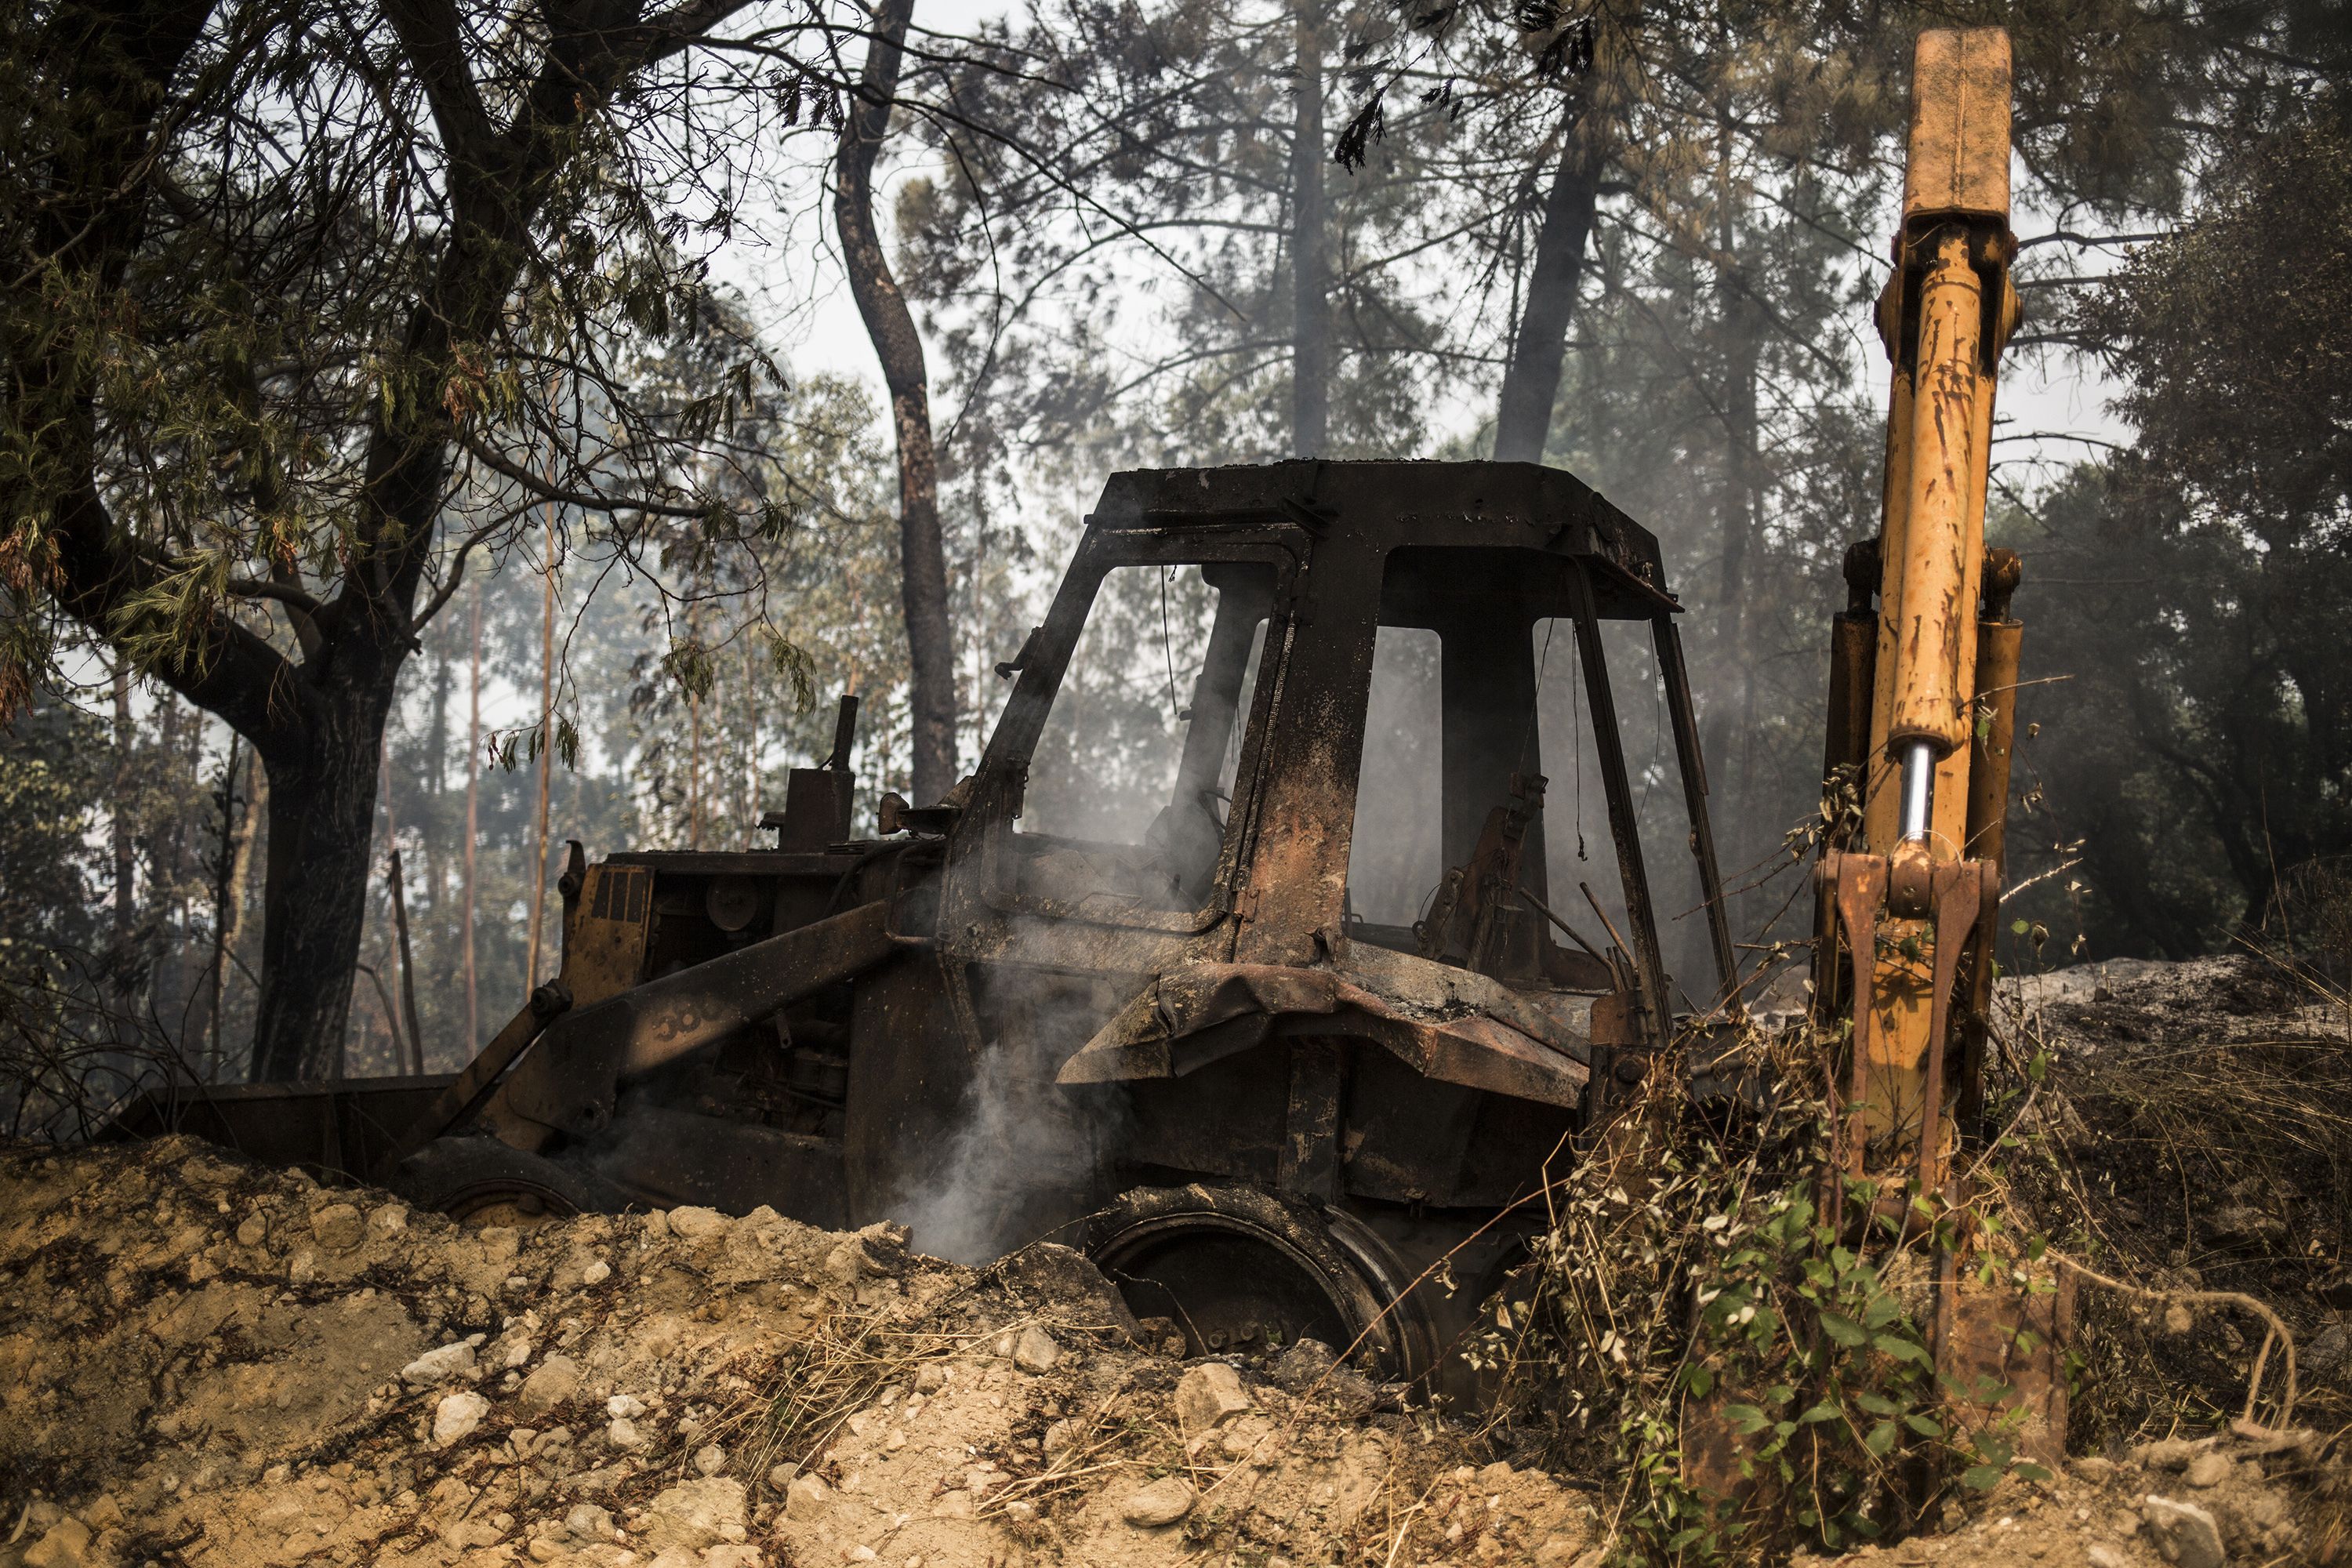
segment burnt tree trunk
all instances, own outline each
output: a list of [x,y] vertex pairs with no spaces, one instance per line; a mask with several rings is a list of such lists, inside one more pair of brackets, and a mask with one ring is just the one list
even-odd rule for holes
[[883,247],[873,211],[872,172],[891,116],[914,0],[880,0],[873,14],[873,34],[836,158],[835,217],[848,281],[882,368],[889,395],[898,457],[902,601],[909,653],[912,788],[919,803],[935,802],[957,782],[956,700],[948,581],[938,502],[937,460],[928,401],[927,368],[923,346]]
[[1293,454],[1299,458],[1319,458],[1327,449],[1332,354],[1328,302],[1324,142],[1321,0],[1296,0],[1294,14],[1297,98],[1293,148]]
[[251,1073],[254,1081],[323,1077],[345,1032],[352,994],[352,980],[363,931],[383,726],[402,659],[353,659],[373,667],[325,689],[304,691],[304,721],[276,735],[261,752],[269,778],[268,855],[264,885],[261,981]]
[[1593,225],[1605,157],[1591,136],[1580,134],[1572,113],[1562,130],[1564,144],[1546,197],[1522,307],[1499,395],[1494,456],[1497,461],[1541,461],[1556,407],[1569,331],[1575,314],[1585,255]]

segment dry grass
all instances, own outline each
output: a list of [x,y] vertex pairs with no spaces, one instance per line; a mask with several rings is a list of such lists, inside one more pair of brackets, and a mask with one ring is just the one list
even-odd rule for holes
[[[2032,1104],[2018,1096],[2021,1146],[2002,1159],[2011,1200],[2062,1247],[2130,1289],[2084,1294],[2076,1346],[2084,1360],[2073,1416],[2074,1447],[2094,1448],[2219,1425],[2240,1414],[2259,1371],[2272,1413],[2284,1389],[2278,1357],[2260,1365],[2272,1335],[2261,1318],[2199,1298],[2242,1295],[2305,1344],[2328,1319],[2311,1289],[2343,1276],[2352,1202],[2352,1047],[2345,1031],[2347,994],[2323,969],[2276,950],[2259,950],[2118,989],[2110,998],[2007,1014],[1995,1074],[2015,1084],[2032,1058],[2055,1058],[2051,1089]],[[2352,1404],[2339,1376],[2306,1382],[2300,1415],[2329,1426],[2352,1418]]]

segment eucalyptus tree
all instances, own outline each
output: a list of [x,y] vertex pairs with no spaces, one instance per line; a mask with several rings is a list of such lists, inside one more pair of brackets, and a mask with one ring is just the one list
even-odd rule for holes
[[715,378],[689,389],[635,383],[645,348],[700,324],[706,253],[727,230],[790,101],[834,102],[843,34],[815,7],[769,16],[737,0],[31,0],[0,20],[0,706],[18,706],[65,641],[97,638],[249,741],[267,770],[269,802],[261,985],[251,1063],[258,1078],[317,1074],[341,1037],[362,918],[381,739],[399,675],[468,565],[534,529],[606,542],[660,574],[651,523],[687,524],[686,555],[725,550],[783,524],[750,472],[735,422],[758,409],[766,373],[753,345],[736,342]]
[[1097,468],[1101,461],[1263,459],[1278,456],[1368,454],[1425,440],[1427,359],[1439,332],[1396,263],[1420,232],[1412,179],[1386,153],[1355,177],[1329,166],[1327,112],[1359,26],[1377,6],[1228,0],[1206,5],[1046,0],[908,73],[943,170],[904,187],[899,207],[903,279],[926,312],[961,398],[959,429],[1054,463]]

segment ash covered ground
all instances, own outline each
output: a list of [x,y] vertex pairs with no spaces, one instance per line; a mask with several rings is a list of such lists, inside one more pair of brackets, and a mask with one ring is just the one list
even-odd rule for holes
[[[1544,1475],[1475,1432],[1411,1408],[1305,1345],[1271,1363],[1195,1362],[1132,1321],[1089,1265],[1051,1247],[979,1271],[911,1255],[892,1227],[829,1235],[762,1211],[739,1219],[695,1209],[469,1230],[374,1191],[331,1188],[182,1139],[139,1146],[0,1151],[0,1568],[375,1563],[697,1568],[878,1563],[899,1568],[1079,1564],[1530,1563],[1592,1568],[1620,1548],[1613,1477]],[[2047,1048],[2058,1067],[2019,1118],[2048,1143],[2052,1194],[2079,1193],[2104,1265],[2167,1288],[2242,1289],[2274,1304],[2303,1346],[2299,1410],[2285,1431],[2231,1427],[2259,1331],[2223,1310],[2179,1314],[2137,1298],[2088,1313],[2074,1459],[2058,1477],[1950,1503],[1936,1531],[1848,1560],[2141,1567],[2352,1563],[2352,1489],[2340,1457],[2347,1409],[2340,1172],[2287,1106],[2332,1108],[2344,1074],[2343,1015],[2241,961],[2029,981],[2012,1048]]]

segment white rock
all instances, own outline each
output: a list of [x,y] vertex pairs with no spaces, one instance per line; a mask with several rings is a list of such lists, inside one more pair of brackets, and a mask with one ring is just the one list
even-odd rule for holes
[[2202,1489],[2209,1489],[2219,1485],[2229,1479],[2233,1468],[2230,1457],[2218,1451],[2209,1451],[2191,1460],[2183,1476],[2188,1485]]
[[402,1369],[401,1378],[415,1386],[425,1387],[463,1378],[470,1378],[478,1369],[475,1346],[462,1341],[442,1346],[420,1355]]
[[550,1354],[523,1382],[517,1396],[520,1404],[528,1411],[545,1411],[576,1395],[581,1384],[582,1375],[577,1363],[566,1355]]
[[803,1474],[794,1478],[786,1488],[785,1513],[788,1519],[802,1521],[814,1518],[829,1508],[835,1499],[832,1490],[819,1477]]
[[573,1506],[565,1516],[564,1528],[574,1538],[584,1542],[608,1542],[613,1539],[614,1528],[611,1515],[605,1509],[583,1502]]
[[601,1259],[595,1259],[587,1264],[581,1274],[583,1286],[593,1286],[601,1283],[611,1276],[612,1270],[610,1265]]
[[2143,1516],[2165,1557],[2179,1568],[2223,1568],[2227,1557],[2215,1517],[2203,1508],[2151,1494],[2143,1500]]
[[1036,1374],[1050,1371],[1060,1359],[1061,1352],[1054,1338],[1041,1327],[1031,1325],[1022,1331],[1013,1349],[1012,1357],[1016,1367],[1024,1372]]
[[606,1439],[613,1447],[625,1451],[633,1450],[642,1446],[646,1439],[633,1421],[624,1416],[610,1421],[606,1428]]
[[711,1208],[696,1206],[684,1206],[668,1211],[667,1228],[673,1234],[689,1242],[702,1242],[724,1237],[733,1223],[727,1216]]
[[1197,1497],[1192,1486],[1180,1477],[1171,1476],[1150,1483],[1129,1496],[1122,1507],[1122,1517],[1128,1524],[1139,1528],[1160,1528],[1184,1519],[1193,1506]]
[[704,1477],[717,1476],[724,1468],[728,1458],[722,1446],[712,1444],[700,1448],[693,1457],[693,1467],[698,1474]]
[[69,1515],[58,1520],[25,1553],[21,1561],[29,1568],[82,1568],[92,1536],[90,1529],[80,1521]]
[[313,1237],[320,1247],[331,1252],[348,1251],[359,1246],[365,1235],[367,1221],[357,1207],[345,1202],[324,1205],[313,1214],[311,1221]]
[[677,1546],[696,1552],[724,1540],[741,1541],[745,1535],[746,1500],[742,1484],[728,1478],[702,1478],[667,1488],[655,1498],[643,1521],[645,1543],[657,1551]]
[[1209,1431],[1226,1420],[1253,1409],[1253,1403],[1242,1387],[1237,1372],[1227,1363],[1210,1362],[1189,1370],[1180,1381],[1174,1395],[1174,1407],[1181,1430],[1189,1436]]
[[624,1393],[610,1396],[605,1403],[605,1408],[609,1416],[616,1418],[633,1418],[645,1413],[646,1406],[636,1397]]
[[475,1430],[489,1409],[488,1402],[478,1394],[467,1391],[445,1395],[436,1405],[432,1426],[432,1440],[436,1448],[446,1448],[460,1441]]

